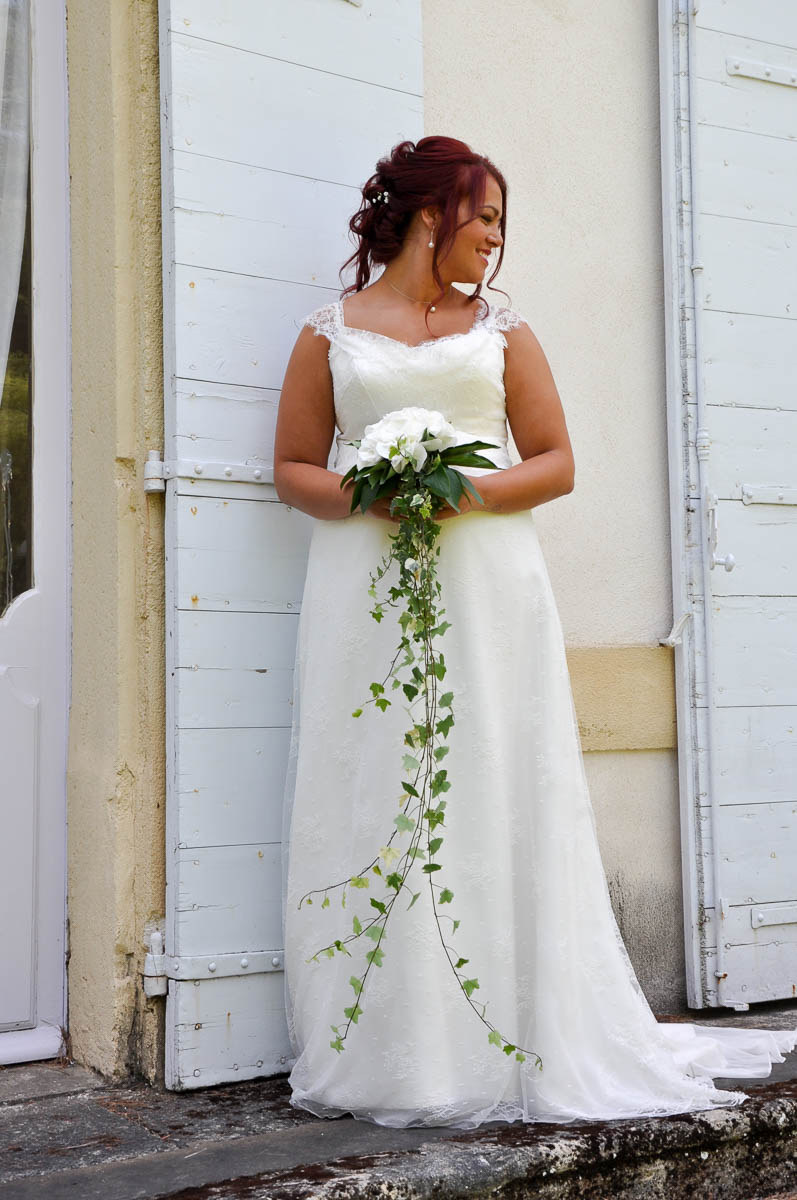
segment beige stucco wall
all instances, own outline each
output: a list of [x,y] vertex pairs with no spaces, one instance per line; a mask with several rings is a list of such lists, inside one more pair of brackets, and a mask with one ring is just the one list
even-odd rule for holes
[[164,913],[163,498],[143,494],[142,471],[147,449],[162,445],[162,369],[157,0],[68,0],[69,153],[71,171],[73,560],[72,696],[68,774],[69,1031],[74,1058],[112,1075],[132,1070],[154,1075],[161,1059],[162,1001],[144,1001],[140,977],[147,923]]
[[535,330],[551,364],[564,405],[576,461],[575,491],[534,511],[563,623],[591,793],[615,908],[641,982],[652,1004],[663,1010],[685,1002],[675,719],[672,652],[657,642],[672,626],[665,394],[657,23],[656,1],[620,0],[609,7],[586,0],[495,0],[488,7],[476,0],[424,0],[425,132],[458,136],[495,160],[509,183],[507,247],[499,282]]

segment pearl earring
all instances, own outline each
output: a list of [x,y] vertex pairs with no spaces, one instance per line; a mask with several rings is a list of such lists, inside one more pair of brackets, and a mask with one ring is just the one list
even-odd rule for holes
[[428,245],[429,249],[434,247],[433,235],[434,231],[433,229],[430,233],[430,239]]

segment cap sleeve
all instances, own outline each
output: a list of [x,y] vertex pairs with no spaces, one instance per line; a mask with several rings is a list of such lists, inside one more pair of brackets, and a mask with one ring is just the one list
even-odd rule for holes
[[313,311],[305,317],[302,324],[310,326],[316,334],[326,336],[331,342],[336,334],[339,324],[339,309],[337,303],[332,302]]
[[504,307],[496,308],[493,319],[495,327],[501,332],[505,332],[518,327],[522,324],[528,324],[525,318],[518,312],[512,308]]

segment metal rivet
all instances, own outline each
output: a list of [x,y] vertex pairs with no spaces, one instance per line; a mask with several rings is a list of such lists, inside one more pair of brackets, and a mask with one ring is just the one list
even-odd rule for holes
[[202,1028],[202,1024],[200,1023],[196,1023],[195,1026],[195,1030],[199,1030]]
[[258,468],[254,471],[254,475],[255,479],[259,479],[258,480],[262,478],[262,470]]
[[257,1060],[256,1065],[260,1069],[263,1065],[263,1060]]
[[194,1077],[198,1077],[200,1074],[200,1070],[196,1068],[193,1072]]
[[279,967],[281,963],[280,957],[276,955],[272,957],[272,966]]
[[241,967],[245,969],[246,968],[248,967],[249,963],[247,958],[242,958],[240,963]]
[[230,477],[232,474],[232,468],[228,467],[226,467],[224,472],[226,477]]
[[194,980],[194,985],[195,987],[199,987],[200,985],[200,980]]
[[201,475],[203,469],[201,465],[199,464],[195,464],[194,473],[197,475]]
[[233,1070],[237,1071],[239,1068],[237,1063],[235,1064],[233,1064]]
[[217,965],[215,961],[208,964],[208,969],[211,973],[216,971],[217,967]]
[[283,1064],[287,1061],[287,1057],[285,1056],[281,1056],[279,1060],[281,1064]]

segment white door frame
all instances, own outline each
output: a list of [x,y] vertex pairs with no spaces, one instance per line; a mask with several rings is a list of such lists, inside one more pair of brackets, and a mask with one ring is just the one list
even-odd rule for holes
[[16,599],[3,620],[32,598],[41,603],[41,702],[39,706],[39,736],[37,840],[34,886],[35,896],[35,1025],[0,1034],[0,1064],[55,1057],[61,1052],[66,1016],[66,768],[70,665],[70,403],[71,397],[68,119],[65,0],[30,0],[31,70],[31,164],[33,471],[33,588]]

